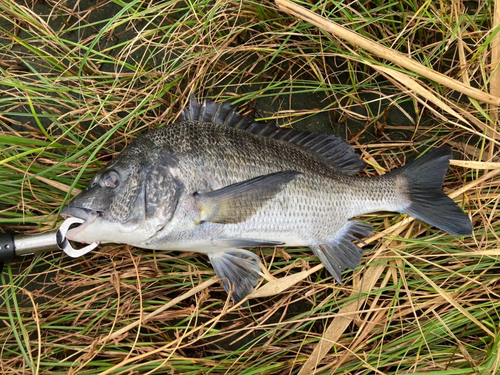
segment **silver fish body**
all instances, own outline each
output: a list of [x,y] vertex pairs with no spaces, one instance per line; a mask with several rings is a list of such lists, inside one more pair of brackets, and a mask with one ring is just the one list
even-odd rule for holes
[[86,222],[67,233],[68,238],[76,241],[124,243],[146,249],[195,251],[208,254],[216,272],[235,301],[239,301],[252,291],[259,278],[259,261],[255,254],[241,248],[260,246],[309,246],[339,283],[343,269],[357,267],[361,258],[361,249],[353,243],[360,236],[369,236],[373,228],[369,224],[348,220],[362,214],[380,211],[407,213],[453,234],[463,235],[472,233],[471,222],[459,207],[440,190],[448,166],[451,151],[447,148],[436,149],[413,162],[382,177],[370,178],[355,176],[365,165],[351,148],[337,137],[315,133],[305,133],[290,129],[281,129],[272,124],[256,123],[253,118],[239,115],[228,103],[218,104],[206,101],[200,106],[193,98],[181,122],[146,133],[138,138],[105,168],[97,174],[87,188],[63,210],[63,215],[80,217]]

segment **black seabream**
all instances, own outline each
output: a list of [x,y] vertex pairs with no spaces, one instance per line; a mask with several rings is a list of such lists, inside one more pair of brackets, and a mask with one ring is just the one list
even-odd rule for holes
[[333,277],[340,282],[342,270],[357,267],[363,251],[353,242],[372,233],[372,225],[350,219],[359,215],[379,211],[390,211],[409,214],[431,225],[455,235],[468,235],[472,233],[471,220],[441,189],[452,151],[446,147],[436,149],[400,168],[380,177],[368,178],[354,175],[364,168],[365,164],[349,145],[337,137],[318,133],[301,132],[290,128],[279,128],[275,124],[257,123],[253,117],[240,115],[229,103],[217,104],[207,100],[201,105],[192,97],[189,108],[184,110],[181,121],[146,133],[138,138],[94,177],[86,189],[64,208],[62,214],[83,219],[85,223],[67,232],[67,239],[83,242],[122,243],[148,249],[193,251],[207,254],[226,291],[231,292],[234,300],[239,301],[252,292],[260,276],[259,258],[246,248],[260,246],[309,246]]

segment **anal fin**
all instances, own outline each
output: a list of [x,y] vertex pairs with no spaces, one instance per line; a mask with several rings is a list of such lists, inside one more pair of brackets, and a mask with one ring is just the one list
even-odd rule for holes
[[232,292],[231,297],[237,304],[253,291],[261,276],[259,261],[258,256],[248,250],[238,249],[227,249],[208,254],[213,267],[217,275],[221,280],[223,286],[227,293]]
[[342,283],[341,278],[341,273],[346,269],[354,269],[360,262],[362,255],[362,249],[351,241],[360,240],[353,234],[357,234],[366,237],[370,236],[373,230],[372,226],[366,223],[355,221],[349,221],[338,231],[334,239],[328,243],[315,245],[311,247],[314,253],[320,260],[331,275],[335,278],[337,282]]

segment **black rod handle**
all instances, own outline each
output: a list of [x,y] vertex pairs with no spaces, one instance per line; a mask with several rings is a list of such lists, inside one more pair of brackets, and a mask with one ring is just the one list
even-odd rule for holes
[[0,233],[0,262],[7,262],[11,260],[16,256],[22,256],[51,251],[60,250],[61,248],[59,244],[62,241],[57,230],[53,230],[47,232],[36,234],[22,234]]
[[7,262],[13,259],[15,255],[15,248],[14,235],[10,233],[0,233],[0,262],[2,263]]

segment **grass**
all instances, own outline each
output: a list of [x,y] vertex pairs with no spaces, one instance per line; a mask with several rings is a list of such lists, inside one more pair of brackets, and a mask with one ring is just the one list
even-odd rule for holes
[[[372,46],[385,46],[446,77],[440,84],[371,51],[348,43],[342,30],[335,36],[288,13],[280,12],[271,1],[107,1],[89,4],[82,2],[0,2],[0,224],[4,230],[35,233],[58,226],[60,209],[114,156],[142,132],[174,122],[191,94],[231,101],[266,118],[302,129],[325,131],[343,136],[370,163],[364,174],[371,177],[392,169],[432,147],[449,144],[455,155],[443,188],[470,214],[474,225],[473,237],[454,237],[403,216],[385,213],[363,217],[377,229],[367,242],[362,262],[356,270],[345,273],[343,286],[335,283],[308,249],[256,249],[282,292],[274,293],[261,289],[268,296],[252,299],[250,309],[233,306],[217,280],[207,258],[199,254],[140,250],[122,245],[103,245],[83,258],[71,259],[58,252],[23,258],[4,266],[0,291],[0,372],[12,374],[297,374],[497,374],[500,370],[500,320],[498,248],[500,224],[496,214],[499,198],[499,165],[498,109],[490,98],[499,96],[500,79],[493,57],[498,55],[498,28],[494,23],[495,1],[472,2],[448,1],[295,2],[324,17],[320,25],[328,28],[330,20],[367,38]],[[451,88],[456,82],[476,88],[475,98]]]

